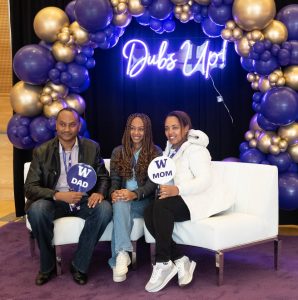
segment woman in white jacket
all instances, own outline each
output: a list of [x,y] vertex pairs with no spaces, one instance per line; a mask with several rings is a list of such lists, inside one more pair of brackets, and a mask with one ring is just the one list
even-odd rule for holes
[[145,288],[149,292],[156,292],[160,290],[178,273],[178,281],[180,286],[185,286],[191,282],[196,264],[187,257],[180,254],[172,237],[174,222],[181,222],[189,220],[198,219],[209,215],[208,206],[208,201],[198,201],[198,195],[206,191],[211,183],[211,157],[206,147],[209,142],[208,136],[200,130],[193,130],[190,118],[185,112],[179,111],[173,111],[166,116],[165,123],[165,134],[168,140],[166,149],[164,155],[171,157],[174,161],[176,166],[176,173],[173,181],[167,185],[161,185],[159,191],[159,197],[146,209],[144,217],[146,226],[149,231],[156,240],[156,263],[153,267],[152,275]]

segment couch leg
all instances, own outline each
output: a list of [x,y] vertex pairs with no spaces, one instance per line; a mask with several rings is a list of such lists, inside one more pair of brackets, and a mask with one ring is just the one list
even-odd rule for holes
[[57,274],[59,277],[62,273],[62,247],[58,245],[56,247],[55,245],[56,261],[56,268]]
[[30,253],[31,257],[34,257],[35,255],[35,239],[33,235],[32,231],[27,232],[29,233],[29,241]]
[[278,238],[274,240],[274,266],[275,270],[278,270],[279,268],[280,252],[281,254],[282,241]]
[[156,247],[155,243],[150,243],[150,250],[151,264],[154,265],[155,263],[155,257]]
[[222,285],[223,281],[224,263],[224,253],[220,251],[219,251],[215,253],[216,264],[217,282],[218,286]]
[[132,254],[131,252],[132,268],[134,270],[136,270],[137,266],[137,260],[136,256],[137,248],[137,241],[132,241],[133,249]]

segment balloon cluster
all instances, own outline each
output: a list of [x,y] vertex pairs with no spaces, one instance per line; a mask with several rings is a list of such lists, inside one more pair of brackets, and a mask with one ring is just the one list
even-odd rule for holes
[[[94,52],[95,48],[108,49],[116,45],[133,18],[141,25],[148,26],[158,34],[174,32],[177,20],[183,23],[192,20],[200,24],[203,31],[208,37],[220,37],[234,44],[235,50],[239,54],[242,67],[248,72],[247,78],[255,92],[252,105],[255,112],[245,136],[246,141],[240,145],[240,161],[276,165],[281,174],[279,182],[280,188],[280,207],[286,209],[298,208],[298,95],[298,4],[287,5],[276,14],[275,0],[74,0],[67,5],[64,11],[55,7],[47,7],[38,12],[34,20],[34,29],[41,43],[24,46],[16,54],[13,61],[14,70],[20,81],[11,89],[11,105],[16,114],[12,117],[8,125],[8,135],[12,143],[19,148],[28,149],[49,139],[55,134],[55,117],[61,109],[68,106],[76,108],[82,115],[86,106],[84,100],[79,94],[87,89],[90,83],[89,69],[95,67]],[[86,123],[82,120],[84,130],[81,134],[86,134]],[[232,157],[226,161],[239,161]]]

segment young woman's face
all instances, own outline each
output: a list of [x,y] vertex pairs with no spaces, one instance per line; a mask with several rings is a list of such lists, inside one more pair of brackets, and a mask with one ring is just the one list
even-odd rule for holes
[[165,134],[169,142],[175,147],[175,146],[179,146],[185,139],[186,136],[189,129],[188,126],[182,128],[177,117],[173,116],[170,116],[166,118],[165,123]]
[[144,136],[145,131],[144,124],[141,118],[137,117],[133,119],[130,126],[130,136],[133,143],[135,147],[139,147],[143,144],[142,143]]

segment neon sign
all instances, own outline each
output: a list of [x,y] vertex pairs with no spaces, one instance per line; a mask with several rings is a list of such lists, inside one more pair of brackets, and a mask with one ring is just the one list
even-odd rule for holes
[[201,72],[206,79],[208,78],[211,70],[215,68],[223,69],[226,64],[227,41],[223,41],[222,49],[218,52],[210,50],[210,41],[208,40],[199,46],[192,44],[191,41],[187,40],[181,45],[178,52],[171,53],[167,53],[169,43],[166,39],[161,43],[157,54],[151,54],[148,45],[140,39],[131,39],[124,46],[122,52],[124,58],[127,59],[127,63],[126,74],[131,78],[136,77],[147,67],[154,66],[159,70],[164,70],[171,71],[176,68],[180,68],[185,76],[190,76],[197,72]]

